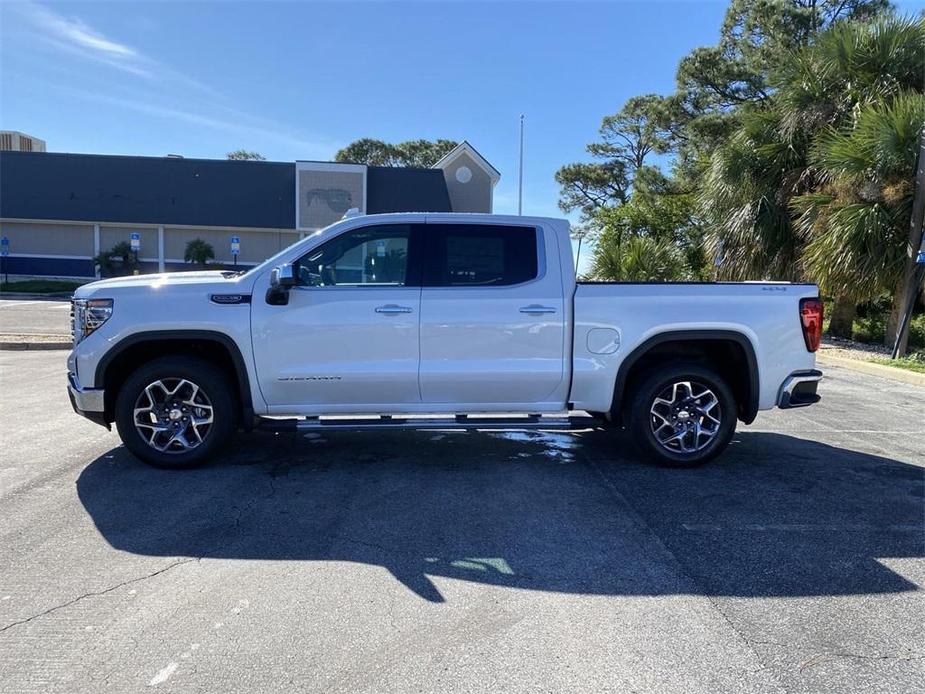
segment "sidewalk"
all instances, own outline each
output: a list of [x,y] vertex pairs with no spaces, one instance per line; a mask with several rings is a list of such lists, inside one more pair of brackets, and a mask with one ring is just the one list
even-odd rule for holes
[[874,363],[860,359],[833,355],[822,352],[817,353],[817,364],[823,367],[827,365],[841,367],[865,374],[887,378],[915,385],[925,386],[925,374],[920,373],[900,368]]

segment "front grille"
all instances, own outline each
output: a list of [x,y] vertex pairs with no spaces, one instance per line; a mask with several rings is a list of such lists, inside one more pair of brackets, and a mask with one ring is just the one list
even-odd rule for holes
[[82,327],[84,323],[84,318],[83,314],[85,309],[85,302],[75,299],[71,300],[70,316],[72,343],[76,346],[82,336]]

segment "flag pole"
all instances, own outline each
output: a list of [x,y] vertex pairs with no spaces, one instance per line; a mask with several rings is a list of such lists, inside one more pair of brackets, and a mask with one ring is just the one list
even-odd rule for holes
[[522,215],[522,203],[523,181],[523,158],[524,136],[524,115],[521,113],[520,120],[520,138],[519,161],[518,195],[518,215]]

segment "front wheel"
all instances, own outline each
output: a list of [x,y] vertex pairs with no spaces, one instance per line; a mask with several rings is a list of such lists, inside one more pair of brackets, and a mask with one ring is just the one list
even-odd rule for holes
[[140,367],[128,377],[119,390],[115,410],[115,420],[120,437],[125,445],[136,457],[154,466],[169,468],[187,468],[204,463],[229,441],[236,428],[235,400],[227,377],[220,369],[201,359],[183,356],[169,356],[154,360]]
[[697,364],[678,364],[657,367],[644,377],[631,398],[628,416],[628,427],[635,443],[645,455],[664,465],[674,467],[693,467],[704,464],[718,455],[727,447],[734,433],[737,419],[735,399],[726,381],[713,369]]

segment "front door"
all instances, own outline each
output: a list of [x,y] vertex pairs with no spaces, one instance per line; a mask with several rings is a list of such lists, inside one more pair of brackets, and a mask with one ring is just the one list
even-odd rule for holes
[[546,241],[542,228],[495,224],[427,223],[424,235],[424,282],[421,307],[421,356],[420,381],[422,398],[425,404],[466,404],[468,409],[495,411],[499,409],[549,411],[564,408],[567,385],[564,364],[566,341],[564,298],[558,264],[545,262]]
[[418,381],[420,292],[416,246],[411,225],[376,225],[350,230],[312,250],[293,264],[298,284],[289,291],[289,305],[269,305],[259,290],[254,293],[252,311],[253,346],[259,385],[272,413],[371,412],[383,405],[395,406],[420,404]]

